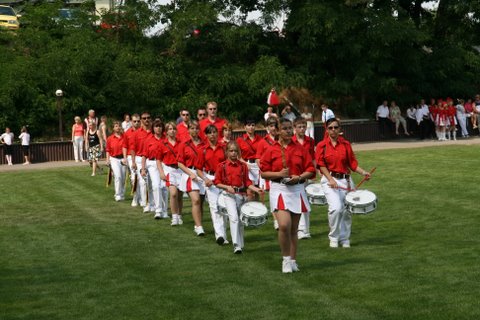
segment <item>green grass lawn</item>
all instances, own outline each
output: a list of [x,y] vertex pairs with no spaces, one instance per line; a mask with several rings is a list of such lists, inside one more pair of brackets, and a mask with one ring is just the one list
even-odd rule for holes
[[209,213],[203,218],[207,236],[203,238],[194,237],[193,222],[187,208],[183,226],[171,227],[166,220],[154,220],[152,215],[143,214],[140,208],[131,208],[128,201],[120,203],[113,202],[113,190],[104,188],[105,176],[90,177],[88,167],[52,170],[0,173],[0,184],[3,190],[0,200],[0,319],[312,319],[478,319],[480,315],[478,304],[479,282],[479,229],[478,163],[479,151],[475,146],[445,146],[420,149],[359,152],[357,156],[363,168],[377,167],[374,178],[362,186],[376,193],[379,207],[372,215],[354,217],[350,249],[328,248],[326,207],[314,207],[311,230],[314,238],[300,241],[298,260],[302,272],[285,275],[281,273],[281,259],[275,233],[270,220],[263,228],[246,230],[244,255],[233,255],[231,246],[220,247],[215,243]]

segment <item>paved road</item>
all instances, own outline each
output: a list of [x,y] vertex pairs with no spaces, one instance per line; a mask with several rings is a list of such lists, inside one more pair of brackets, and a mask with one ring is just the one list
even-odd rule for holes
[[[367,151],[374,150],[393,149],[416,148],[435,146],[456,145],[480,145],[480,137],[473,137],[475,138],[464,139],[460,139],[456,141],[445,141],[441,142],[434,140],[426,140],[422,141],[406,139],[397,141],[378,142],[368,143],[354,143],[353,146],[354,151]],[[88,162],[82,163],[77,163],[73,161],[59,161],[55,162],[50,162],[36,163],[29,165],[16,164],[12,166],[2,165],[0,167],[0,172],[5,172],[25,170],[46,169],[53,168],[72,167],[76,166],[80,167],[84,166],[88,166]]]

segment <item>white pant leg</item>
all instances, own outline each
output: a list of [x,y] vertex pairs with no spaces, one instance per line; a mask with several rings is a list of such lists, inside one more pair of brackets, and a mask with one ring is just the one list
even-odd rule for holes
[[140,206],[145,207],[147,204],[146,199],[147,201],[147,186],[148,174],[145,178],[141,176],[142,161],[142,157],[138,156],[136,156],[135,160],[137,167],[137,171],[136,173],[138,178],[137,185],[137,198]]
[[[211,187],[206,188],[207,199],[209,206],[212,221],[215,233],[215,237],[217,240],[220,236],[226,239],[226,217],[222,216],[218,212],[217,202],[220,191],[216,186],[212,185]],[[205,173],[203,174],[213,181],[214,177]]]
[[313,127],[308,127],[306,130],[305,135],[311,137],[309,138],[314,138],[314,127],[312,126]]
[[249,178],[252,182],[254,185],[258,186],[260,182],[260,171],[258,166],[257,163],[248,163],[249,172],[248,174]]
[[232,195],[228,194],[225,198],[225,203],[229,218],[230,226],[231,238],[234,246],[238,246],[242,249],[244,246],[244,227],[240,220],[239,213],[239,208],[243,201],[243,196],[237,195],[238,194]]
[[[348,240],[351,232],[351,216],[347,210],[344,203],[346,194],[346,190],[340,189],[332,189],[327,185],[328,181],[325,177],[322,177],[321,182],[322,186],[328,205],[328,217],[330,230],[329,235],[330,241],[341,242],[339,241]],[[334,178],[339,186],[346,188],[348,187],[346,179],[338,179]]]
[[462,134],[462,136],[466,136],[468,135],[468,131],[466,125],[466,118],[464,114],[457,114],[458,122],[461,128]]
[[[131,186],[133,186],[135,182],[136,174],[136,170],[133,169],[133,163],[131,155],[127,155],[127,160],[129,168],[130,176],[130,180]],[[138,204],[139,199],[138,198],[138,192],[134,192],[133,194],[133,198]]]
[[299,231],[303,231],[304,233],[309,234],[310,233],[309,229],[310,225],[310,212],[305,212],[307,213],[302,213],[300,219],[298,229]]
[[73,144],[74,150],[74,158],[77,162],[77,160],[83,161],[83,152],[84,138],[81,136],[76,136],[75,135]]
[[165,214],[168,212],[169,196],[169,190],[164,181],[161,181],[160,194],[160,200],[162,203],[162,213],[166,213]]
[[113,157],[110,157],[110,163],[113,173],[114,180],[115,194],[115,198],[118,199],[116,198],[124,199],[125,189],[125,183],[126,169],[124,165],[122,165],[121,160]]
[[149,178],[149,204],[151,208],[155,210],[156,213],[162,213],[164,209],[165,205],[162,198],[161,193],[161,181],[159,171],[157,165],[156,160],[146,160],[146,165]]

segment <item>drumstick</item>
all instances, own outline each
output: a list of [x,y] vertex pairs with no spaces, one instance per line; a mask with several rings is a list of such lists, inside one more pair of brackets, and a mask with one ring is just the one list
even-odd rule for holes
[[372,175],[372,174],[376,169],[376,167],[373,167],[369,173],[369,175],[365,176],[357,185],[355,188],[355,190],[359,188],[359,186],[363,184],[363,182],[367,180],[368,177]]

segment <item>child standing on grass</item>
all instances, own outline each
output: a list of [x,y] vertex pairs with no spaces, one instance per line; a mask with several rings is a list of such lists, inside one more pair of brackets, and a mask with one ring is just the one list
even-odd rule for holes
[[225,191],[225,205],[229,216],[231,237],[234,248],[234,254],[241,254],[244,246],[244,228],[239,216],[239,209],[246,199],[246,190],[248,189],[259,194],[263,193],[262,189],[254,186],[249,178],[247,165],[239,160],[241,158],[239,145],[234,141],[231,141],[227,144],[226,153],[227,160],[219,164],[216,170],[215,175],[214,184],[220,189]]

